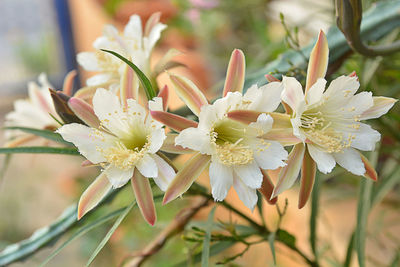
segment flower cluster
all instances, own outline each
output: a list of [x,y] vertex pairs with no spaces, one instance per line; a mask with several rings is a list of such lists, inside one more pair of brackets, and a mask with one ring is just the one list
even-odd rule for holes
[[[328,87],[324,78],[328,64],[328,47],[326,38],[322,30],[310,55],[305,88],[293,77],[283,77],[281,81],[267,74],[267,85],[245,87],[245,57],[242,51],[234,49],[229,62],[222,96],[211,103],[194,83],[184,76],[167,73],[177,94],[198,120],[192,120],[166,111],[169,91],[167,85],[158,91],[158,96],[143,104],[139,103],[139,89],[147,90],[145,85],[140,83],[139,75],[146,75],[152,82],[160,72],[177,65],[170,61],[177,52],[169,51],[154,69],[150,69],[150,56],[153,48],[166,26],[159,22],[160,14],[153,14],[143,29],[140,17],[133,15],[122,33],[112,26],[105,27],[103,36],[98,38],[94,44],[95,52],[78,53],[78,62],[87,70],[100,72],[86,81],[88,86],[79,90],[72,96],[69,88],[58,94],[65,101],[64,110],[70,117],[58,116],[47,89],[50,85],[43,75],[39,79],[44,88],[40,88],[35,84],[29,84],[30,101],[17,101],[14,111],[6,117],[8,126],[22,126],[56,130],[65,140],[74,144],[86,159],[85,165],[101,166],[102,172],[81,196],[78,211],[78,219],[97,205],[106,194],[130,181],[142,214],[151,225],[157,220],[150,179],[165,193],[163,203],[168,203],[187,191],[202,172],[208,168],[212,195],[216,201],[223,201],[232,186],[248,209],[255,209],[258,189],[270,203],[274,203],[278,195],[292,186],[301,171],[301,185],[299,197],[299,208],[304,206],[312,190],[316,169],[323,173],[329,173],[338,164],[354,174],[378,179],[368,160],[359,151],[372,151],[380,138],[380,133],[361,121],[383,116],[397,101],[386,97],[373,97],[371,92],[357,92],[359,85],[357,75],[341,76],[331,81]],[[180,170],[176,170],[164,152],[194,154]],[[129,60],[140,69],[142,73],[135,73],[125,62],[99,49],[112,50]],[[268,170],[280,169],[275,186],[271,180]],[[49,115],[63,122],[61,128]],[[276,112],[281,104],[285,109],[286,113]],[[166,132],[167,127],[174,131]]]

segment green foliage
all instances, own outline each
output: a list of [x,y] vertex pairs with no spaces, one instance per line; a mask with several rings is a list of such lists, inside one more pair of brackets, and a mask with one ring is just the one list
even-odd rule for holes
[[22,153],[43,154],[54,154],[75,155],[80,155],[80,154],[76,148],[66,147],[55,147],[37,146],[34,146],[30,147],[20,147],[4,148],[0,148],[0,154],[7,154]]

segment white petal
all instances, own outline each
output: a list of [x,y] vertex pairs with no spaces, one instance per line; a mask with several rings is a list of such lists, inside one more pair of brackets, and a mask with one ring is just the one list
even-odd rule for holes
[[98,71],[102,69],[99,67],[98,60],[94,52],[82,52],[77,54],[77,60],[80,65],[86,70],[89,71]]
[[326,84],[326,80],[322,78],[319,78],[311,87],[308,91],[306,95],[306,100],[308,105],[311,105],[316,103],[320,101],[322,97],[323,93],[325,89]]
[[187,128],[182,131],[175,139],[175,144],[181,146],[185,148],[189,148],[199,152],[203,154],[212,154],[211,142],[210,138],[209,133],[202,130],[198,128]]
[[245,185],[241,179],[241,178],[234,174],[233,186],[237,193],[240,199],[249,209],[254,210],[254,208],[256,204],[258,199],[256,191],[256,189],[253,189]]
[[104,172],[109,180],[113,187],[114,188],[118,188],[124,185],[129,181],[133,174],[134,168],[132,168],[128,170],[123,170],[116,167],[112,165],[109,165],[105,170],[104,168]]
[[373,106],[371,107],[367,110],[361,115],[360,120],[364,120],[369,119],[378,118],[383,115],[387,113],[397,100],[392,98],[386,97],[373,97]]
[[149,110],[154,111],[161,111],[165,110],[163,108],[163,101],[161,97],[154,97],[153,99],[148,102]]
[[[142,25],[140,17],[137,15],[132,15],[128,23],[125,27],[124,32],[124,36],[136,40],[141,41],[142,37]],[[140,43],[139,43],[136,45],[140,45]]]
[[80,153],[93,163],[95,164],[100,163],[105,161],[105,159],[98,149],[106,149],[114,145],[116,138],[112,136],[102,132],[98,132],[98,130],[76,123],[67,124],[58,129],[57,132],[60,133],[65,140],[71,142],[78,147]]
[[161,23],[157,23],[152,29],[148,37],[148,45],[146,48],[147,51],[151,51],[158,40],[160,39],[161,33],[167,26]]
[[131,99],[127,99],[128,113],[130,114],[129,118],[133,119],[132,123],[136,123],[134,122],[138,120],[141,122],[144,122],[147,113],[146,112],[145,108],[136,101],[138,100]]
[[362,92],[353,96],[344,107],[345,110],[349,110],[351,113],[356,114],[361,114],[365,111],[372,107],[373,105],[372,93],[370,92]]
[[105,73],[103,74],[98,74],[91,77],[86,80],[87,85],[90,86],[94,86],[101,85],[108,82],[112,77],[110,74]]
[[98,88],[93,98],[93,108],[96,115],[103,124],[112,132],[117,135],[121,134],[127,127],[127,123],[125,114],[123,112],[119,99],[116,95],[109,91],[102,88]]
[[251,163],[243,165],[234,165],[234,171],[248,187],[256,189],[260,188],[262,183],[263,177],[262,173],[256,161],[254,159]]
[[154,130],[153,130],[150,135],[150,138],[149,143],[150,141],[149,153],[151,153],[153,154],[160,150],[161,146],[162,148],[163,143],[166,138],[165,132],[166,131],[162,128]]
[[323,173],[325,174],[330,173],[335,166],[336,162],[333,156],[329,153],[327,153],[317,148],[316,146],[308,144],[307,148],[309,153],[311,157],[317,164],[318,170]]
[[228,93],[225,97],[217,99],[212,105],[214,106],[217,118],[224,118],[225,114],[230,111],[237,109],[238,107],[242,102],[242,95],[241,93],[236,91],[237,92],[228,92]]
[[324,95],[328,97],[336,98],[341,99],[350,99],[355,93],[358,89],[360,84],[359,83],[357,79],[357,77],[344,76],[340,76],[332,81],[326,91]]
[[338,164],[352,173],[356,175],[363,175],[365,172],[365,168],[360,156],[360,153],[356,150],[352,148],[348,148],[341,152],[337,153],[333,153],[333,155],[335,159]]
[[304,101],[304,96],[301,84],[294,78],[292,77],[288,77],[284,76],[282,81],[284,88],[284,89],[281,96],[282,100],[289,105],[292,109],[294,111],[297,113],[301,106]]
[[209,169],[210,182],[212,190],[212,194],[215,201],[220,201],[224,200],[227,194],[233,183],[233,172],[232,167],[227,166],[222,164],[217,161],[219,160],[212,160]]
[[369,125],[362,123],[360,123],[360,128],[354,132],[355,136],[351,143],[351,146],[358,149],[365,151],[371,151],[375,150],[375,144],[379,141],[381,136],[379,132],[373,129]]
[[252,110],[264,112],[273,112],[279,106],[281,98],[281,94],[283,89],[283,83],[279,82],[271,82],[259,88],[255,84],[247,90],[243,97],[244,101],[251,101],[247,109]]
[[159,156],[153,153],[152,157],[156,163],[158,168],[158,176],[154,178],[153,178],[158,187],[163,191],[167,190],[168,186],[175,176],[176,174],[173,168],[163,159]]
[[[265,140],[258,140],[258,146],[253,148],[254,150],[254,156],[257,163],[262,169],[267,169],[273,170],[286,165],[287,164],[283,161],[287,159],[288,153],[279,142],[275,141]],[[265,143],[267,143],[266,145],[265,147]]]
[[158,169],[157,165],[155,161],[149,154],[145,154],[142,159],[138,162],[136,166],[137,168],[143,176],[150,178],[154,178],[158,176]]
[[209,131],[217,120],[218,119],[216,110],[214,105],[203,105],[199,114],[199,124],[198,128],[207,131]]
[[250,127],[257,129],[263,133],[258,134],[258,136],[260,136],[268,132],[272,129],[273,122],[273,118],[271,116],[264,113],[263,113],[258,116],[257,121],[249,124]]

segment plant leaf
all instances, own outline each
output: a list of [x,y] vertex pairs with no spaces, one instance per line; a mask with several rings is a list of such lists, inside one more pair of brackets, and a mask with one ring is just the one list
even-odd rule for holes
[[123,211],[118,217],[114,224],[113,225],[110,229],[92,254],[87,263],[86,266],[89,266],[93,261],[98,254],[106,244],[111,237],[112,235],[121,223],[131,210],[136,204],[136,203],[134,200],[130,205],[126,207]]
[[317,235],[317,219],[319,211],[319,205],[320,187],[320,183],[321,183],[320,179],[318,175],[316,175],[314,185],[314,187],[311,194],[311,204],[310,225],[310,244],[315,257],[317,258],[317,251],[316,247]]
[[76,148],[68,147],[53,147],[37,146],[34,146],[30,147],[22,147],[4,148],[0,148],[0,154],[5,154],[22,153],[43,154],[54,154],[75,155],[80,155],[80,154]]
[[273,232],[268,235],[268,240],[270,247],[273,258],[274,266],[276,266],[276,255],[274,243],[275,241],[275,234],[276,236],[275,232]]
[[204,237],[202,253],[201,260],[201,266],[204,267],[208,267],[209,265],[210,246],[211,236],[211,232],[212,230],[214,217],[216,206],[214,206],[208,216],[207,224],[206,228],[206,232]]
[[152,86],[150,81],[142,71],[133,63],[121,55],[113,51],[104,49],[100,49],[103,51],[111,54],[117,57],[123,61],[127,64],[134,70],[138,77],[145,91],[148,100],[149,100],[153,99],[156,95],[156,93]]
[[16,127],[6,127],[3,129],[10,130],[19,130],[23,132],[28,133],[45,138],[46,139],[54,141],[60,143],[68,145],[73,146],[73,144],[64,140],[61,135],[52,131],[25,127],[18,127],[14,126]]

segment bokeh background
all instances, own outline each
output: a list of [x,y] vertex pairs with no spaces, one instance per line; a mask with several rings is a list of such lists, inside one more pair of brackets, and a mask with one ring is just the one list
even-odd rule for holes
[[[1,124],[6,113],[12,110],[13,100],[27,96],[27,81],[36,80],[39,73],[46,72],[52,84],[59,89],[66,73],[73,69],[79,69],[79,76],[76,81],[76,89],[83,85],[90,73],[84,72],[76,65],[75,54],[82,51],[91,51],[93,41],[101,34],[103,25],[108,22],[122,29],[131,14],[139,14],[145,21],[153,12],[162,11],[162,22],[168,24],[154,53],[154,59],[160,58],[170,47],[185,52],[177,59],[188,67],[173,70],[188,75],[208,96],[213,97],[219,92],[231,51],[235,48],[241,48],[246,55],[247,73],[251,73],[289,49],[297,50],[311,41],[321,28],[326,31],[335,21],[334,1],[326,0],[159,0],[0,0],[0,120]],[[81,193],[96,175],[97,169],[80,168],[81,158],[57,155],[14,155],[6,172],[0,174],[0,250],[10,244],[29,237],[35,230],[48,224],[56,219],[68,205],[78,200]],[[348,241],[356,223],[357,192],[360,177],[344,174],[339,167],[332,175],[324,177],[321,194],[320,216],[318,221],[319,247],[324,253],[323,266],[339,266],[334,262],[344,259]],[[94,262],[92,266],[118,266],[128,254],[145,246],[177,213],[190,199],[176,200],[172,205],[158,207],[159,222],[153,227],[148,226],[135,210],[129,215]],[[387,266],[400,250],[400,200],[398,188],[387,196],[381,204],[374,207],[368,221],[367,259],[369,266]],[[337,73],[345,74],[356,70],[365,89],[381,95],[400,91],[400,58],[398,54],[388,58],[367,59],[353,54]],[[282,208],[287,198],[288,208],[280,226],[295,234],[298,246],[311,255],[308,241],[310,206],[297,210],[298,185],[281,195],[278,203]],[[110,226],[106,224],[88,233],[65,248],[48,266],[83,266]],[[175,263],[187,260],[196,248],[179,235],[168,243],[164,249],[144,265],[146,266],[171,266]],[[273,266],[272,256],[266,243],[254,246],[245,254],[232,262],[229,266]],[[277,244],[278,266],[306,266],[299,258],[284,247]],[[26,261],[12,266],[38,266],[60,242],[55,246],[45,249]],[[119,197],[110,205],[101,209],[110,211],[126,203],[133,197],[129,188],[125,188]],[[278,217],[275,207],[264,205],[265,220],[270,229],[276,229]],[[394,144],[386,160],[395,167],[398,163],[398,145],[388,135],[383,142]],[[240,210],[260,221],[257,212],[252,213],[242,205],[232,190],[227,200],[238,206]],[[211,260],[215,262],[241,251],[243,247],[237,245]],[[241,221],[223,210],[217,209],[217,218],[223,220]],[[171,110],[183,106],[176,96],[172,96]],[[209,210],[202,210],[195,220],[206,219]],[[203,175],[200,182],[208,187],[208,177]],[[161,84],[169,83],[164,75],[157,81]],[[177,158],[177,167],[181,166],[186,158]],[[363,1],[365,8],[371,6],[373,1]],[[355,256],[353,265],[357,266]],[[396,108],[392,113],[396,117]]]

